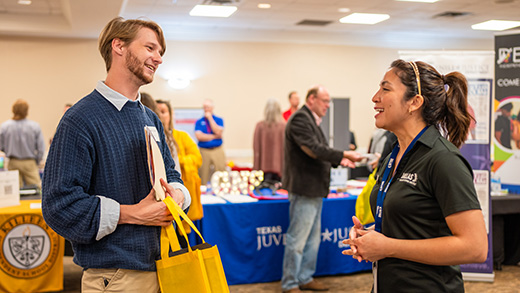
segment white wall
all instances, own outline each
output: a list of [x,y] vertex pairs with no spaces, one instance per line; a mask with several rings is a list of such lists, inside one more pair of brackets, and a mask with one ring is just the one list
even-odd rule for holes
[[[285,111],[288,107],[287,94],[293,90],[298,91],[303,102],[307,89],[318,83],[327,87],[332,97],[349,97],[351,101],[350,125],[356,136],[358,146],[367,147],[372,130],[374,113],[371,98],[390,63],[398,57],[398,50],[333,45],[262,43],[214,42],[186,42],[170,41],[155,80],[152,84],[142,87],[142,91],[148,92],[155,98],[170,100],[174,107],[200,107],[204,99],[209,98],[215,100],[215,113],[225,119],[224,148],[230,153],[246,152],[252,148],[252,134],[256,122],[262,119],[265,102],[269,98],[277,98]],[[3,90],[0,107],[0,122],[11,118],[11,106],[16,99],[23,98],[30,103],[29,118],[40,123],[47,141],[53,135],[66,103],[74,103],[93,90],[97,81],[105,78],[105,65],[98,52],[96,40],[0,37],[0,63],[2,67],[0,81]],[[192,74],[193,80],[190,86],[183,90],[170,89],[164,77],[176,72]],[[239,161],[249,161],[251,158],[235,158]],[[474,49],[493,49],[484,47]]]

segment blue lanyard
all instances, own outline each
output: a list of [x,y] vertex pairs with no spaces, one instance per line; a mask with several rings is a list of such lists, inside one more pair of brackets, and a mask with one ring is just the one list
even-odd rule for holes
[[[378,193],[377,198],[377,203],[375,219],[375,230],[381,233],[382,218],[383,204],[388,190],[391,183],[393,179],[393,176],[389,177],[392,172],[393,166],[398,153],[400,148],[398,143],[394,148],[392,152],[389,160],[384,172],[381,183]],[[426,130],[429,126],[425,126],[421,131],[413,140],[407,148],[401,159],[402,160],[408,152],[412,149],[416,142],[422,135]],[[397,169],[399,165],[397,165],[396,168]]]

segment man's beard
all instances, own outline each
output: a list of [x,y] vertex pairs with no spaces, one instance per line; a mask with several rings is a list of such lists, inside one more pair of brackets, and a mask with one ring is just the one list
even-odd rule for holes
[[150,84],[153,80],[153,74],[152,76],[148,76],[144,74],[144,64],[140,62],[140,60],[130,51],[128,51],[128,53],[126,57],[126,65],[129,70],[141,81],[145,84]]

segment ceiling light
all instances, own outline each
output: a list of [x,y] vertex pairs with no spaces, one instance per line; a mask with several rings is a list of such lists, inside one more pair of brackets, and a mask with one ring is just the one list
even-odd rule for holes
[[257,7],[261,9],[267,9],[271,8],[271,4],[267,3],[259,3]]
[[338,20],[342,23],[363,24],[375,24],[381,22],[390,18],[391,17],[387,14],[380,14],[360,13],[353,13]]
[[339,7],[338,12],[342,13],[346,13],[350,12],[350,9],[348,8],[340,8]]
[[18,0],[18,4],[23,5],[28,5],[32,4],[32,1],[30,0]]
[[168,85],[174,89],[180,90],[184,89],[190,85],[191,81],[188,77],[182,76],[178,75],[180,76],[174,76],[169,79],[168,80]]
[[494,20],[490,20],[488,21],[472,25],[471,28],[475,30],[487,30],[500,31],[520,26],[520,21],[514,21]]
[[219,17],[228,17],[234,13],[237,9],[237,7],[235,6],[213,5],[197,5],[190,11],[189,15],[192,16],[196,16]]
[[414,2],[429,3],[434,3],[440,0],[397,0],[395,1],[406,2]]

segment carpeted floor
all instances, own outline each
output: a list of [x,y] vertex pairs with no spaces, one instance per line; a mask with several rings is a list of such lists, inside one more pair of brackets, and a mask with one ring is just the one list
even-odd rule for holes
[[[520,266],[503,266],[501,271],[495,271],[495,278],[494,282],[465,282],[465,288],[468,293],[496,292],[505,293],[516,293],[520,292]],[[319,277],[319,280],[327,284],[330,288],[329,292],[333,293],[337,292],[362,293],[370,292],[372,279],[372,276],[370,272],[347,275],[337,276]],[[72,262],[72,257],[66,256],[64,259],[64,288],[63,293],[75,293],[80,292],[80,286],[82,270]],[[271,282],[269,283],[262,283],[230,286],[231,293],[244,293],[281,292],[280,286],[280,282]]]

